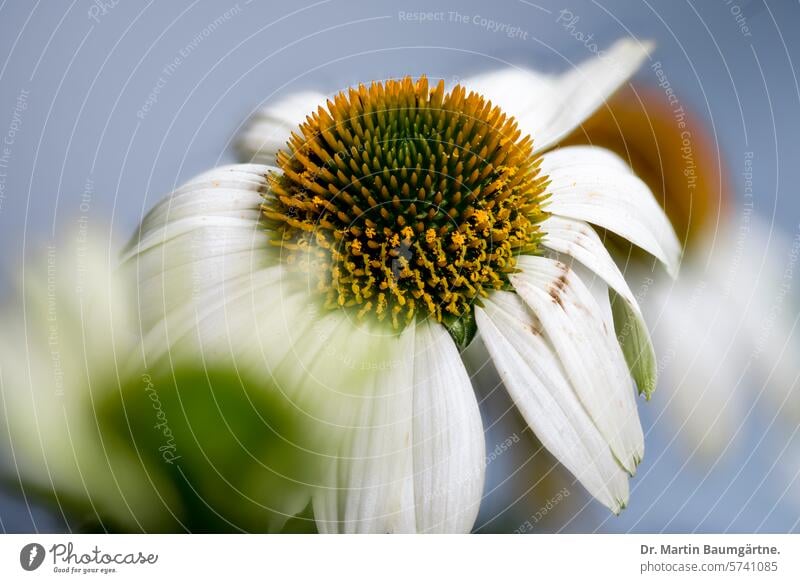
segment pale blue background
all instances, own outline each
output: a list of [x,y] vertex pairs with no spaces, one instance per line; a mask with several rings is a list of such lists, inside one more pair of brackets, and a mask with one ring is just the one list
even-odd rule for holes
[[[564,8],[581,18],[575,29],[594,36],[601,47],[626,34],[658,40],[656,56],[683,101],[708,121],[739,189],[744,152],[754,151],[756,212],[793,234],[800,219],[800,97],[794,64],[800,62],[800,5],[794,1],[650,1],[578,2],[461,1],[265,2],[240,0],[236,12],[199,43],[167,79],[156,103],[142,121],[136,115],[164,69],[204,28],[236,4],[228,1],[119,2],[94,21],[88,17],[94,1],[50,2],[0,1],[0,139],[6,135],[20,91],[29,91],[28,106],[15,139],[0,214],[0,265],[4,272],[0,293],[4,293],[23,256],[57,238],[55,228],[74,227],[88,179],[93,193],[88,214],[90,229],[105,229],[110,217],[117,237],[127,238],[143,213],[158,198],[194,173],[233,159],[230,142],[239,124],[266,99],[297,88],[316,87],[331,90],[369,79],[423,74],[450,79],[508,62],[559,71],[589,56],[585,47],[554,21]],[[657,531],[784,531],[798,528],[800,485],[791,483],[799,462],[788,455],[769,473],[792,428],[776,426],[765,434],[772,412],[755,412],[733,450],[712,469],[693,458],[668,425],[657,423],[647,434],[647,453],[628,511],[615,520],[593,503],[577,514],[566,530]],[[527,40],[509,38],[469,24],[400,22],[397,13],[424,10],[480,15],[527,30]],[[60,529],[59,523],[4,496],[0,500],[0,531]],[[730,10],[733,5],[741,6],[753,36],[743,36]],[[511,509],[497,524],[518,524],[528,511]],[[658,411],[658,400],[640,409],[649,428]],[[502,503],[490,502],[481,517],[493,516]],[[517,463],[508,455],[490,477],[490,486],[503,465]],[[645,68],[639,79],[654,82],[654,75]],[[489,439],[502,439],[508,434],[497,430]]]

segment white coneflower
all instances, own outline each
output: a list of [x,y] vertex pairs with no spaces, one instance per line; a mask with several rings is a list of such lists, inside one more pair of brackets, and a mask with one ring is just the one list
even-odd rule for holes
[[[289,138],[284,150],[266,156],[274,165],[244,164],[219,168],[197,177],[160,202],[144,220],[125,260],[138,273],[144,343],[153,359],[191,352],[204,359],[231,359],[244,370],[269,375],[298,409],[337,439],[338,451],[313,499],[314,516],[321,532],[469,531],[481,500],[485,458],[482,426],[476,399],[458,350],[479,333],[518,408],[543,444],[606,506],[618,513],[628,500],[628,476],[634,474],[644,449],[632,380],[645,395],[655,387],[655,360],[637,302],[592,224],[626,238],[664,262],[671,273],[676,272],[681,248],[669,223],[648,189],[615,154],[591,146],[544,151],[593,112],[642,63],[647,47],[622,41],[600,58],[546,84],[519,109],[520,124],[468,86],[446,92],[442,82],[431,88],[425,78],[377,82],[341,93],[331,100],[290,99],[291,107],[273,106],[247,139],[251,146],[274,145]],[[595,273],[620,300],[609,307],[608,297],[593,295],[572,267],[573,258]],[[291,137],[277,133],[291,127],[299,108],[310,113]]]

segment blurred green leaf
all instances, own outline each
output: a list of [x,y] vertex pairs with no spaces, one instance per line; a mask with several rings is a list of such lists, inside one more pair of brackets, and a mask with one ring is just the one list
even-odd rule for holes
[[142,483],[138,487],[153,489],[153,504],[162,505],[164,521],[154,527],[158,530],[204,532],[277,532],[285,528],[288,519],[303,513],[292,520],[287,530],[306,532],[314,520],[309,511],[311,486],[319,483],[327,447],[306,424],[314,422],[296,408],[269,382],[244,378],[231,369],[199,370],[186,368],[162,374],[145,374],[124,384],[121,391],[100,405],[97,410],[100,429],[105,441],[114,441],[140,459],[143,467],[159,486]]

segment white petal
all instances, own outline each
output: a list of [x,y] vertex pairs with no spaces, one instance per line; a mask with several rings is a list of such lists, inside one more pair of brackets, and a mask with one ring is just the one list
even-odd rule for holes
[[[129,246],[124,267],[136,282],[143,349],[150,367],[165,363],[174,365],[184,359],[196,364],[230,366],[241,373],[269,379],[301,410],[316,418],[341,413],[337,390],[330,393],[321,390],[309,398],[306,390],[312,381],[308,378],[299,380],[292,375],[308,368],[299,358],[313,353],[308,347],[318,340],[313,326],[322,319],[318,307],[307,292],[307,282],[286,270],[269,244],[259,214],[268,166],[238,165],[214,169],[190,181],[161,202],[147,216],[137,236]],[[337,437],[327,424],[311,423],[332,433],[324,441],[334,443]],[[327,373],[333,386],[348,375]]]
[[172,359],[180,357],[210,360],[221,363],[233,362],[237,366],[269,374],[293,346],[293,342],[313,323],[318,314],[307,293],[296,285],[289,283],[291,275],[281,266],[271,266],[237,278],[226,279],[201,291],[184,304],[163,312],[154,311],[160,318],[144,337],[143,341],[146,354],[154,360],[169,355]]
[[123,256],[124,269],[137,283],[141,333],[145,335],[176,310],[195,307],[208,300],[207,294],[220,294],[226,283],[257,273],[276,263],[275,252],[269,248],[259,217],[259,209],[266,186],[266,174],[271,168],[257,165],[233,165],[214,169],[193,179],[159,202],[146,216]]
[[541,171],[551,179],[548,191],[551,195],[545,206],[545,210],[557,215],[586,221],[607,229],[627,239],[659,259],[673,277],[677,274],[681,251],[680,243],[666,215],[645,183],[631,173],[615,155],[603,148],[585,147],[567,147],[542,155]]
[[601,277],[612,290],[611,304],[617,337],[640,392],[649,396],[655,388],[657,380],[656,359],[648,330],[637,301],[620,271],[593,228],[585,222],[553,215],[542,223],[542,229],[545,234],[543,245],[561,254],[569,255]]
[[521,256],[518,263],[521,273],[512,275],[510,279],[516,291],[541,321],[544,332],[550,340],[582,402],[619,461],[632,475],[643,456],[644,444],[630,376],[620,347],[604,320],[599,307],[587,288],[566,264],[544,257]]
[[218,167],[195,177],[158,202],[144,218],[139,228],[128,245],[123,260],[161,244],[174,237],[204,226],[233,226],[248,225],[260,217],[259,206],[267,186],[266,173],[276,169],[268,166],[251,164],[241,164]]
[[[359,400],[353,399],[352,409],[357,412],[337,460],[331,466],[325,482],[314,499],[315,518],[321,532],[469,532],[477,515],[483,486],[485,456],[481,419],[471,384],[452,340],[441,325],[426,322],[405,330],[400,338],[372,337],[369,354],[390,355],[391,366],[361,367],[375,372],[364,384],[367,388]],[[341,345],[337,350],[352,350]],[[353,347],[352,338],[346,345]]]
[[627,475],[615,459],[608,444],[590,418],[566,376],[557,356],[542,335],[539,323],[514,293],[496,292],[485,303],[485,308],[476,310],[476,318],[480,332],[507,389],[529,425],[548,450],[586,487],[590,493],[617,514],[626,504],[628,497],[628,484]]
[[[398,337],[375,336],[371,339],[367,361],[357,361],[361,374],[362,393],[350,403],[355,415],[351,426],[347,427],[338,459],[331,466],[313,501],[316,522],[320,532],[374,533],[414,532],[417,528],[414,497],[412,440],[414,327],[410,326]],[[352,344],[336,343],[336,349],[350,353]]]
[[559,76],[550,78],[527,71],[512,70],[492,75],[485,75],[463,80],[466,87],[480,91],[505,111],[516,118],[523,133],[531,135],[536,152],[546,150],[567,135],[589,117],[637,71],[653,47],[652,43],[623,39],[618,41],[601,55],[588,60]]
[[466,78],[461,83],[468,89],[478,93],[498,106],[507,113],[517,116],[516,112],[523,112],[531,108],[534,102],[551,90],[553,85],[559,81],[557,77],[519,68],[509,68],[505,69],[493,70]]
[[587,166],[595,167],[602,166],[623,174],[634,175],[632,169],[625,160],[615,153],[605,148],[589,145],[576,145],[557,148],[546,153],[545,169],[557,169],[565,171]]
[[297,130],[306,117],[316,110],[320,106],[324,106],[327,98],[324,94],[312,91],[302,91],[280,99],[262,108],[248,123],[246,129],[242,132],[237,141],[237,148],[242,162],[257,162],[274,165],[277,151],[285,146],[292,132]]
[[461,533],[470,531],[476,519],[483,489],[485,465],[485,447],[482,423],[477,401],[468,375],[453,341],[443,326],[426,321],[417,326],[414,365],[414,418],[413,427],[414,449],[414,476],[417,528],[419,532]]

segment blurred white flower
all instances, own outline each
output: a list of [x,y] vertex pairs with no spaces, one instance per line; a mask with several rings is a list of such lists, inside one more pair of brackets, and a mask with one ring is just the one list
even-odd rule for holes
[[800,238],[792,239],[748,213],[741,221],[724,221],[717,230],[708,231],[683,262],[681,280],[670,284],[663,282],[654,286],[644,305],[655,323],[655,342],[662,357],[664,385],[670,389],[665,397],[667,414],[684,439],[687,446],[707,458],[716,458],[727,450],[745,426],[745,419],[757,408],[773,411],[792,426],[796,426],[800,409],[797,405],[798,367],[797,303],[793,283],[800,247]]
[[[622,40],[603,55],[558,78],[525,73],[537,90],[517,90],[516,72],[502,72],[465,82],[466,89],[497,94],[497,103],[518,119],[519,127],[479,95],[405,79],[351,89],[326,102],[323,95],[302,94],[268,107],[246,132],[240,147],[268,165],[246,164],[217,168],[197,177],[164,199],[146,216],[124,259],[137,275],[144,346],[150,359],[167,359],[192,354],[195,358],[233,362],[240,371],[270,376],[293,404],[337,443],[338,450],[313,498],[315,519],[321,532],[469,532],[481,501],[485,460],[483,432],[476,399],[458,350],[479,334],[521,413],[544,445],[604,504],[617,513],[628,501],[628,479],[644,454],[633,385],[647,395],[655,386],[655,358],[637,302],[591,223],[634,243],[677,272],[681,246],[648,187],[615,154],[596,147],[570,147],[546,151],[603,103],[639,66],[650,47]],[[603,282],[602,294],[594,296],[578,275],[572,259]],[[618,299],[611,308],[606,289]],[[615,327],[627,330],[617,342]]]
[[51,245],[25,265],[16,295],[2,306],[2,330],[0,334],[0,421],[3,434],[3,460],[6,474],[20,480],[24,491],[38,499],[54,499],[64,518],[77,511],[81,519],[92,519],[86,512],[109,519],[117,524],[137,525],[159,520],[149,492],[124,486],[148,480],[133,452],[125,452],[103,438],[97,418],[97,407],[120,388],[120,379],[135,353],[136,337],[132,319],[133,307],[124,284],[112,274],[117,263],[116,250],[107,239],[77,232],[63,245]]

